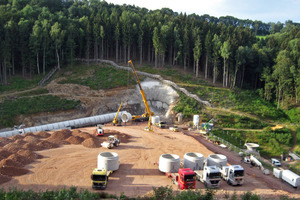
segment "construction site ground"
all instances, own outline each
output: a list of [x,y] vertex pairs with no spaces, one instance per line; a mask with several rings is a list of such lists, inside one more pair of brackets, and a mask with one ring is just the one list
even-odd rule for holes
[[[143,196],[153,192],[153,187],[166,186],[171,186],[173,190],[177,190],[176,185],[172,184],[171,180],[158,170],[158,166],[153,163],[158,161],[161,154],[169,153],[176,154],[183,158],[184,154],[188,152],[197,152],[201,153],[206,157],[211,154],[218,153],[226,155],[229,164],[239,164],[243,166],[245,170],[245,183],[241,186],[230,186],[225,181],[221,181],[220,187],[217,191],[217,195],[224,197],[227,193],[232,194],[235,192],[239,194],[249,191],[265,197],[278,197],[284,195],[295,198],[300,198],[300,191],[279,180],[272,175],[264,175],[260,169],[253,167],[241,162],[241,158],[238,154],[219,147],[219,146],[208,141],[197,133],[186,130],[178,132],[173,132],[168,129],[161,129],[154,127],[154,132],[148,132],[144,130],[148,123],[132,123],[125,126],[120,126],[104,125],[105,132],[104,137],[96,137],[94,132],[96,127],[89,127],[72,130],[70,131],[66,130],[58,132],[38,133],[16,136],[0,140],[0,187],[7,189],[15,187],[23,190],[31,189],[35,191],[46,190],[55,190],[59,188],[75,186],[79,189],[85,189],[92,190],[90,176],[93,168],[97,168],[97,157],[99,153],[107,151],[119,153],[120,168],[109,177],[108,187],[104,192],[119,195],[123,192],[126,196]],[[121,140],[120,146],[112,149],[106,149],[100,146],[101,142],[105,141],[109,134],[117,135]],[[197,181],[196,186],[197,189],[205,189],[204,184]]]

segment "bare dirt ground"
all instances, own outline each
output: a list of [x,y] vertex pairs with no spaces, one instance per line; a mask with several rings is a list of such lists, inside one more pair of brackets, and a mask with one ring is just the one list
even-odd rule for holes
[[[126,196],[142,196],[152,191],[154,187],[171,185],[177,191],[176,185],[172,185],[171,180],[158,170],[158,166],[153,163],[159,160],[160,154],[169,153],[177,154],[182,158],[186,152],[197,152],[202,153],[206,158],[209,154],[218,153],[226,155],[228,159],[229,164],[240,164],[241,158],[236,154],[221,148],[205,140],[197,134],[187,131],[174,133],[167,129],[159,129],[154,126],[154,132],[148,132],[144,130],[146,123],[134,124],[116,127],[111,125],[105,125],[105,136],[112,134],[116,134],[121,138],[121,142],[120,146],[109,150],[104,148],[100,147],[100,143],[106,139],[106,137],[95,137],[94,134],[95,127],[83,128],[71,131],[55,132],[51,134],[45,133],[39,133],[6,139],[0,142],[0,157],[2,166],[0,172],[0,179],[4,180],[0,186],[6,189],[14,187],[25,189],[31,189],[36,191],[45,190],[51,190],[63,187],[75,186],[79,188],[92,190],[91,185],[90,176],[93,168],[97,167],[97,157],[99,153],[107,151],[119,153],[120,165],[119,170],[113,173],[109,180],[108,186],[105,192],[120,195],[123,191]],[[222,181],[217,193],[221,198],[227,193],[237,192],[237,194],[249,191],[268,197],[275,196],[288,195],[289,197],[300,198],[300,191],[294,189],[287,184],[282,182],[271,175],[266,176],[257,168],[251,168],[245,164],[241,164],[245,169],[245,184],[238,187],[233,187]],[[26,153],[27,156],[31,155],[32,161],[27,164],[26,160],[12,158],[17,155],[23,154],[26,159],[24,152],[26,148],[35,154]],[[205,189],[204,185],[200,182],[196,182],[196,189]],[[42,141],[43,145],[39,147],[33,148],[32,143],[39,145]],[[17,169],[16,165],[17,161],[20,165]],[[13,160],[15,168],[11,166]],[[11,161],[7,162],[8,156]]]

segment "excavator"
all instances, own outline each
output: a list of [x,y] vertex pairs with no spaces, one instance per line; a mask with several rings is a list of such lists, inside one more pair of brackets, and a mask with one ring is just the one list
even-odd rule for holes
[[142,96],[144,104],[145,104],[145,113],[141,115],[133,115],[132,118],[133,121],[144,121],[148,120],[148,127],[145,128],[145,130],[149,131],[153,130],[151,128],[151,116],[155,115],[154,114],[150,109],[143,90],[139,79],[134,67],[133,63],[130,59],[128,62],[131,66],[134,74],[136,78],[137,82],[139,86],[140,92]]
[[117,125],[121,124],[120,123],[118,120],[118,115],[123,103],[122,101],[119,107],[115,117],[112,122],[114,126]]

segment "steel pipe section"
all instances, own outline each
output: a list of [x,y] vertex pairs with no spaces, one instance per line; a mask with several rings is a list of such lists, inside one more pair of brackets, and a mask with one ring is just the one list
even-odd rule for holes
[[[96,125],[97,124],[102,124],[110,122],[113,120],[117,113],[117,112],[113,113],[112,113],[100,115],[89,117],[71,120],[60,122],[43,125],[32,127],[25,128],[23,129],[23,133],[18,130],[14,130],[10,131],[0,132],[0,137],[9,137],[30,132],[47,131],[57,130],[62,129],[67,129],[83,127]],[[118,113],[118,120],[121,120],[121,115],[122,117],[123,113],[131,114],[124,111]]]

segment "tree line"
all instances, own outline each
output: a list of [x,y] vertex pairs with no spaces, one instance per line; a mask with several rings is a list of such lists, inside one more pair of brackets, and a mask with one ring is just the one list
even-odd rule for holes
[[[157,67],[174,66],[180,66],[185,70],[191,70],[197,78],[201,73],[204,78],[222,82],[223,87],[260,89],[261,95],[269,101],[275,100],[282,105],[286,102],[298,102],[300,88],[299,71],[300,34],[299,29],[299,24],[288,21],[284,24],[280,23],[264,23],[260,21],[242,20],[230,16],[217,18],[207,15],[200,16],[195,14],[188,15],[174,12],[170,9],[150,10],[128,5],[114,5],[98,0],[0,0],[0,84],[7,85],[9,77],[20,74],[24,77],[31,77],[45,73],[55,66],[59,68],[63,65],[68,64],[72,65],[76,58],[109,59],[126,64],[129,59],[134,60],[140,64],[147,63],[153,64]],[[256,38],[258,34],[267,36],[262,39]]]

